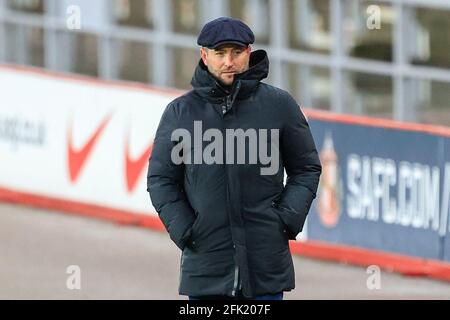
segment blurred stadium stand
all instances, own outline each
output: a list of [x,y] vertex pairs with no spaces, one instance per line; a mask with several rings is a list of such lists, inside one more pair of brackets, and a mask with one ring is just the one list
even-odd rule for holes
[[[257,42],[254,47],[268,50],[271,63],[271,72],[268,82],[288,90],[306,107],[344,113],[450,126],[450,0],[396,0],[374,1],[345,0],[96,0],[0,0],[0,63],[35,66],[62,72],[83,74],[101,78],[142,82],[159,86],[189,89],[191,76],[199,58],[196,36],[203,24],[214,17],[226,15],[245,20],[255,31]],[[67,25],[68,14],[67,7],[77,4],[81,10],[81,30],[68,30]],[[367,26],[369,5],[377,5],[381,10],[381,28],[370,30]]]

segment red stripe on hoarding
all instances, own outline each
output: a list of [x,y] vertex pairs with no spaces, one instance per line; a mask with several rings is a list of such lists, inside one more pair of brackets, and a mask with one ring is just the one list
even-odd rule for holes
[[387,119],[358,116],[343,114],[337,114],[326,111],[310,109],[302,109],[308,119],[324,121],[328,122],[341,123],[353,125],[360,125],[369,127],[373,127],[397,130],[427,133],[445,137],[450,137],[450,127],[424,124],[403,122]]
[[417,257],[413,257],[376,250],[372,250],[356,247],[334,244],[326,242],[314,240],[309,240],[303,243],[299,242],[291,242],[290,247],[292,252],[300,255],[317,259],[337,261],[353,265],[364,266],[376,265],[383,269],[390,271],[399,273],[410,276],[426,276],[437,279],[450,281],[450,263],[436,260],[431,260]]
[[146,227],[158,230],[165,230],[164,226],[156,214],[151,214],[150,212],[147,214],[112,208],[70,200],[61,199],[18,191],[2,188],[0,188],[0,201],[23,204],[41,208],[61,211],[61,212],[101,219],[112,221],[120,224],[131,225]]
[[[291,252],[298,255],[317,259],[337,261],[354,265],[363,266],[376,265],[383,269],[399,273],[410,276],[425,276],[436,279],[450,281],[450,263],[434,260],[406,256],[380,251],[334,244],[313,240],[309,240],[305,242],[290,242]],[[152,215],[116,209],[74,201],[16,191],[4,188],[0,188],[0,201],[14,203],[24,204],[36,207],[55,210],[83,216],[113,221],[120,224],[131,225],[162,231],[166,230],[157,215]]]

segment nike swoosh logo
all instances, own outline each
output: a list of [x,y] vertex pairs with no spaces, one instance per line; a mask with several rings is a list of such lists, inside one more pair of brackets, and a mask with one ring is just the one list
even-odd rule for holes
[[138,180],[138,179],[143,171],[148,161],[152,151],[153,146],[153,142],[149,145],[137,159],[131,159],[129,149],[129,133],[126,142],[126,153],[125,157],[126,167],[126,177],[127,189],[130,194],[135,188]]
[[73,145],[72,125],[73,121],[71,121],[68,130],[68,161],[70,181],[73,183],[78,179],[80,173],[93,149],[99,138],[102,133],[107,125],[112,115],[113,114],[108,114],[99,126],[84,145],[80,149],[76,150]]

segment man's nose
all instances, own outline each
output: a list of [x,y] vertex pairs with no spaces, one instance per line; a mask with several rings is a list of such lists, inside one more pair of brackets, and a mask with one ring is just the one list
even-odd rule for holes
[[225,54],[225,63],[226,67],[231,67],[233,64],[233,58],[231,54],[227,54],[226,56]]

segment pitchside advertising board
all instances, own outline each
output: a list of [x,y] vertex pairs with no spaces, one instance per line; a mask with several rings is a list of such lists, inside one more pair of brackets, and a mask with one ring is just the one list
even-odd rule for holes
[[153,140],[159,120],[167,103],[173,99],[173,95],[147,90],[134,89],[103,85],[99,82],[90,82],[58,78],[35,74],[0,69],[1,102],[0,107],[0,187],[23,192],[147,214],[154,214],[146,188],[146,173]]
[[320,154],[323,170],[319,190],[308,220],[308,238],[342,244],[386,251],[419,257],[450,261],[449,205],[450,189],[450,139],[445,137],[428,133],[389,128],[375,127],[310,119],[310,124]]
[[[156,215],[146,191],[146,171],[156,129],[165,107],[179,93],[82,80],[8,68],[0,67],[1,102],[0,107],[0,188],[35,195],[101,206],[138,214]],[[450,181],[450,139],[441,136],[420,132],[338,123],[332,120],[320,120],[306,110],[323,165],[323,172],[317,198],[311,209],[305,230],[298,239],[313,239],[427,258],[450,260],[449,211]]]

